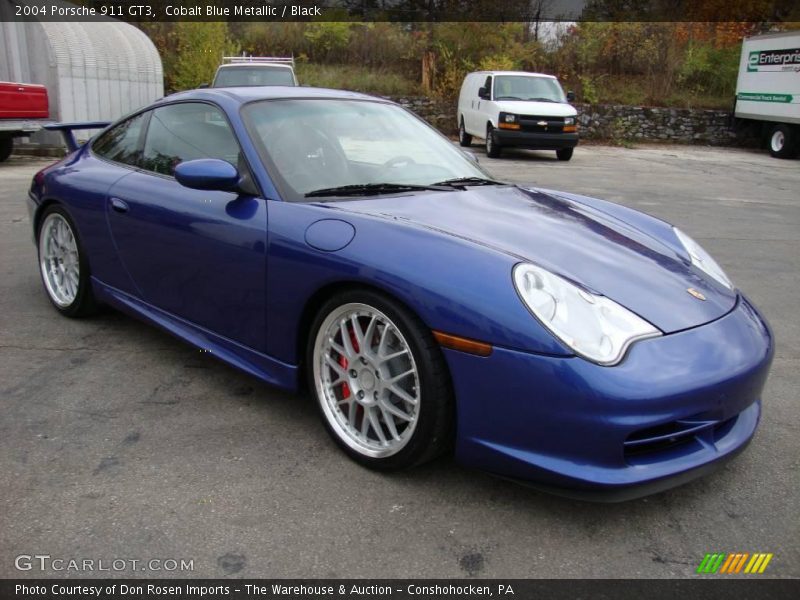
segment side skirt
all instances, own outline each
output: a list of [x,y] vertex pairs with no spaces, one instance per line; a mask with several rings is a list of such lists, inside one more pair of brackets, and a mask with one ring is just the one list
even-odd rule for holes
[[277,386],[293,392],[298,390],[298,367],[283,362],[219,335],[165,311],[157,308],[116,288],[109,286],[92,277],[92,289],[98,301],[108,304],[129,315],[155,325],[198,348],[207,351],[224,362],[245,372],[269,384]]

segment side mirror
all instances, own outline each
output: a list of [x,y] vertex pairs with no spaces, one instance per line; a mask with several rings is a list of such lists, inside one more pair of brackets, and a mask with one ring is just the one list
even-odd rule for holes
[[218,159],[198,159],[183,162],[177,165],[174,174],[177,181],[185,187],[199,190],[235,192],[239,190],[240,175],[235,167],[228,162]]
[[489,99],[489,95],[488,91],[485,87],[481,87],[480,89],[479,87],[478,94],[479,98],[488,100]]
[[199,84],[197,89],[202,89],[209,88],[209,83],[206,82],[204,83]]
[[567,101],[570,102],[574,102],[576,98],[575,92],[573,91],[568,91],[566,94]]

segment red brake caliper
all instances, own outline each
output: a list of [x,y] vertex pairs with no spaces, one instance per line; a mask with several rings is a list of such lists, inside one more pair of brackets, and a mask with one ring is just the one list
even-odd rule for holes
[[[359,353],[360,347],[351,324],[348,328],[348,332],[350,337],[351,343],[355,351]],[[347,382],[342,382],[342,399],[348,399],[351,395],[351,391]],[[347,370],[349,362],[344,356],[340,356],[339,361],[340,366],[344,369]]]

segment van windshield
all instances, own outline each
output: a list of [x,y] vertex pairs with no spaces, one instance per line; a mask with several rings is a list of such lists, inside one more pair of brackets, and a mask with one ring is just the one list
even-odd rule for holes
[[263,66],[241,67],[227,67],[219,69],[212,87],[235,87],[258,86],[295,86],[292,70],[284,67],[271,67]]
[[562,103],[566,102],[566,98],[558,80],[547,77],[538,77],[519,75],[501,75],[495,77],[494,92],[494,100],[511,100],[534,101]]

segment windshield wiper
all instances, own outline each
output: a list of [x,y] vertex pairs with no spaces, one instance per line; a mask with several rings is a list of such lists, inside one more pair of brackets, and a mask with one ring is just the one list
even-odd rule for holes
[[367,184],[356,184],[320,189],[306,193],[305,197],[348,196],[352,196],[385,194],[408,191],[452,191],[452,187],[448,187],[436,184],[432,185],[424,185],[393,183],[371,183]]
[[523,99],[515,96],[497,96],[496,95],[495,100],[501,100],[505,99],[506,100],[521,100]]
[[540,97],[536,97],[534,98],[530,98],[527,100],[531,101],[548,102],[552,103],[556,103],[559,101],[550,98]]
[[461,178],[455,178],[435,183],[434,186],[442,186],[463,187],[472,186],[495,185],[505,185],[503,182],[479,177],[463,177]]

